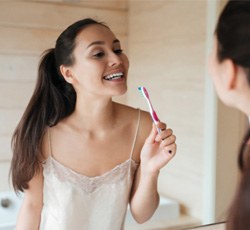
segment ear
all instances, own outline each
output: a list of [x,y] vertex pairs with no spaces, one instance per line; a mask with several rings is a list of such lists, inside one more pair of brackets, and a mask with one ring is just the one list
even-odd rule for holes
[[74,80],[73,74],[70,67],[69,67],[62,65],[60,67],[60,71],[65,80],[66,81],[71,84],[75,81]]
[[230,90],[234,89],[236,85],[237,75],[237,71],[238,71],[237,67],[231,59],[227,59],[223,61],[223,65],[222,72],[223,83],[226,88],[226,89]]

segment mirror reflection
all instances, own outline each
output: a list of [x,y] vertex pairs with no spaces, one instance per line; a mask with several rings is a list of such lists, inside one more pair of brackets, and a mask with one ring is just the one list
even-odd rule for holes
[[[138,90],[138,86],[144,86],[149,90],[151,100],[160,120],[173,130],[177,140],[178,151],[174,159],[161,169],[158,181],[158,189],[160,196],[160,204],[154,216],[148,222],[141,224],[136,224],[132,216],[133,211],[129,209],[125,222],[125,229],[187,229],[198,225],[224,221],[235,191],[238,177],[237,156],[239,145],[245,131],[246,123],[244,116],[237,111],[227,107],[217,99],[207,68],[208,56],[212,49],[214,29],[219,13],[225,5],[226,1],[140,1],[86,1],[0,2],[0,41],[0,56],[1,70],[0,85],[2,94],[1,105],[0,149],[1,193],[1,216],[8,218],[13,218],[19,210],[19,203],[13,193],[8,181],[8,175],[12,153],[10,146],[11,137],[22,115],[33,92],[37,76],[38,65],[43,51],[55,46],[56,39],[65,28],[80,19],[88,17],[107,23],[120,43],[112,44],[112,50],[118,50],[121,43],[123,51],[129,58],[128,87],[126,94],[118,93],[114,100],[118,103],[125,104],[142,110],[149,111],[147,104]],[[6,217],[5,206],[12,207],[14,215]],[[122,159],[114,159],[113,164],[101,169],[105,172]],[[65,76],[70,81],[69,69],[64,68]],[[90,170],[82,172],[95,177],[99,172],[92,174]],[[125,152],[129,145],[124,145],[121,152]],[[9,205],[10,200],[18,206]],[[90,163],[95,160],[89,159]]]

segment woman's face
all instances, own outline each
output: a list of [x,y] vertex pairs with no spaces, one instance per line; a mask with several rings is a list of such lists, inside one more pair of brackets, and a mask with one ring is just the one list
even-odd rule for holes
[[69,69],[73,79],[72,84],[78,94],[88,94],[100,96],[109,96],[121,95],[125,93],[127,89],[127,77],[129,64],[127,56],[122,51],[120,42],[110,30],[104,26],[100,25],[90,25],[82,31],[79,34],[76,39],[76,46],[73,53],[74,63]]

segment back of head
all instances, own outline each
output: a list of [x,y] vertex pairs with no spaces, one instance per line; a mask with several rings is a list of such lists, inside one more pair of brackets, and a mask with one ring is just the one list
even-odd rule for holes
[[[250,86],[250,0],[239,1],[235,0],[230,0],[225,7],[220,15],[215,33],[218,43],[218,60],[222,61],[226,59],[230,59],[237,65],[244,69]],[[239,186],[229,212],[227,226],[227,230],[243,230],[250,229],[250,189],[250,149],[247,144],[250,137],[250,132],[249,130],[242,144],[239,156],[239,167],[242,173]]]
[[215,32],[217,38],[218,44],[218,60],[222,61],[227,58],[231,59],[236,64],[242,67],[244,67],[247,72],[248,76],[249,84],[250,82],[250,77],[249,73],[250,63],[250,0],[237,1],[239,0],[230,0],[225,7],[220,15]]

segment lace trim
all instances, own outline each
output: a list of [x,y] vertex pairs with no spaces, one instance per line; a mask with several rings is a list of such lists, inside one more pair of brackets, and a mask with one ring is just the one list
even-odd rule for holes
[[[88,193],[92,193],[105,184],[113,184],[124,179],[130,173],[130,177],[132,178],[139,164],[132,159],[131,158],[120,164],[115,167],[109,171],[99,176],[94,177],[90,177],[80,174],[69,168],[63,165],[51,156],[43,163],[44,173],[48,175],[48,174],[52,173],[62,182],[69,182],[74,185],[80,188]],[[130,171],[129,168],[130,164],[131,166]]]

